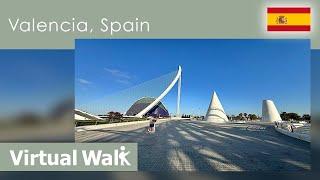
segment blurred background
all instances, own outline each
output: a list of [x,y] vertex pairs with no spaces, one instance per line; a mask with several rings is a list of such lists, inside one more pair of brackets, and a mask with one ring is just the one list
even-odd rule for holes
[[311,144],[312,150],[311,154],[312,156],[312,171],[315,172],[320,172],[320,119],[320,50],[312,50],[311,53],[311,117],[312,121],[311,130]]
[[74,141],[73,122],[74,96],[74,57],[73,50],[0,50],[0,142],[63,142]]

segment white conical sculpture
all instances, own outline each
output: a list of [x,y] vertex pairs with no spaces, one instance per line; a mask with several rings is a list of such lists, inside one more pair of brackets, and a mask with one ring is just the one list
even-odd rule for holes
[[282,121],[282,120],[274,103],[272,100],[263,100],[262,107],[262,121],[271,122],[278,121]]
[[217,123],[224,123],[228,122],[228,119],[221,104],[217,95],[215,91],[212,96],[212,98],[207,112],[206,116],[204,120],[207,121]]

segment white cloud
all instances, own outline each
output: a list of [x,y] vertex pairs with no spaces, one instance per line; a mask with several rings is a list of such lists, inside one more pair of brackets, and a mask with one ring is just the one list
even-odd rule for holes
[[112,76],[122,79],[127,79],[127,80],[131,79],[131,76],[128,75],[128,73],[118,70],[118,69],[105,68],[103,69],[112,75]]
[[103,69],[114,77],[115,82],[126,85],[130,85],[131,84],[131,80],[134,78],[128,74],[128,73],[117,69],[105,68]]
[[82,84],[84,84],[89,85],[87,84],[91,84],[93,83],[89,81],[84,79],[79,78],[77,79],[79,83],[80,82]]

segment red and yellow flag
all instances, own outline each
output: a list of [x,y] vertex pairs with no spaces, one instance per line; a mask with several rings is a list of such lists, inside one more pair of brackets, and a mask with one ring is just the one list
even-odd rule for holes
[[267,30],[270,31],[310,31],[311,29],[311,11],[310,7],[268,7],[267,10]]

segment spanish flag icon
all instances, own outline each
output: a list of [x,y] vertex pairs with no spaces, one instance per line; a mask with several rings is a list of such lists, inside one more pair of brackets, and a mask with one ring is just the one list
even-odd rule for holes
[[267,31],[310,31],[311,29],[311,11],[310,7],[268,7],[267,10]]

